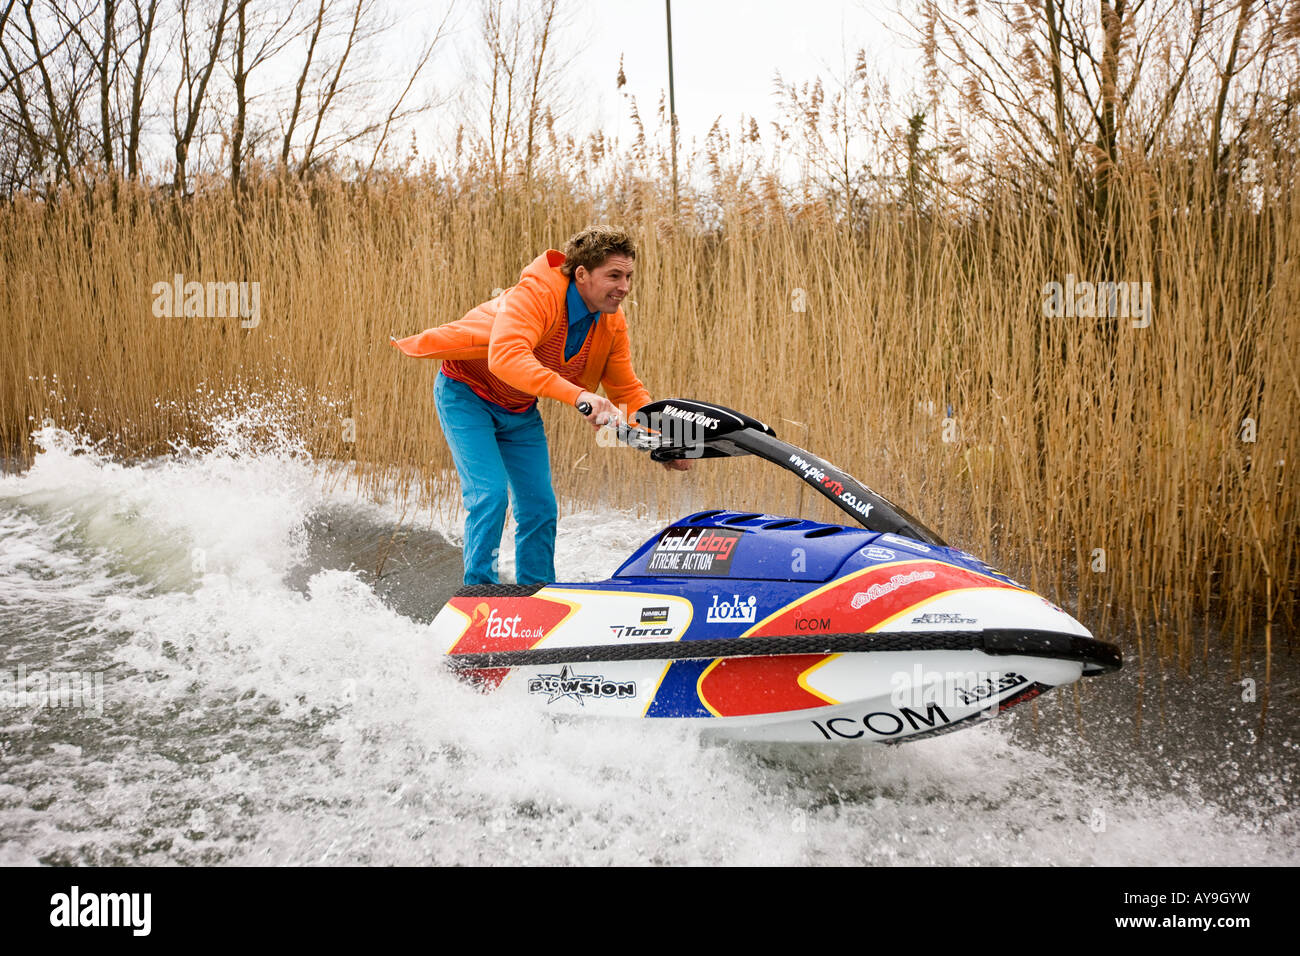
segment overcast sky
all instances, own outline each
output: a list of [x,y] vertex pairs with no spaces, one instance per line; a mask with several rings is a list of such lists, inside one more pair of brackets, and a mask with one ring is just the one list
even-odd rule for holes
[[[890,3],[843,0],[749,0],[739,3],[716,0],[680,0],[673,4],[673,53],[678,119],[684,140],[701,139],[720,115],[726,127],[735,129],[740,114],[754,115],[764,128],[774,117],[773,76],[779,70],[785,80],[802,82],[820,74],[846,72],[861,46],[882,69],[897,70],[906,61],[898,56],[899,40],[881,25],[897,23]],[[625,135],[632,128],[626,121],[628,109],[613,87],[621,53],[628,84],[622,92],[636,96],[644,115],[652,114],[667,83],[667,51],[664,0],[582,0],[591,14],[592,43],[590,49],[593,73],[605,94],[602,105],[607,120]]]
[[[727,130],[737,130],[741,114],[756,117],[764,134],[777,115],[772,90],[776,71],[788,82],[847,73],[859,48],[865,48],[874,68],[904,86],[908,82],[918,55],[900,35],[896,4],[905,0],[679,0],[673,4],[673,47],[677,109],[684,147],[702,140],[719,116]],[[589,129],[599,128],[626,144],[635,136],[626,96],[634,96],[646,125],[653,125],[661,93],[666,96],[668,81],[665,0],[567,0],[575,22],[562,39],[561,50],[578,54],[566,76],[581,93],[583,108],[589,112]],[[480,9],[475,0],[459,0],[454,17],[457,26],[449,44],[462,52],[440,58],[435,80],[444,92],[462,81],[466,56],[474,56]],[[621,91],[615,86],[621,56],[627,84]],[[405,0],[429,19],[432,9],[418,0]]]

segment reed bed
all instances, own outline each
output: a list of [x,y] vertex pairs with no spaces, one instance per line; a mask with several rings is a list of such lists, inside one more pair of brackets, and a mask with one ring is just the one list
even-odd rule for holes
[[[708,210],[672,209],[662,186],[629,180],[601,190],[538,182],[495,190],[472,177],[406,176],[368,185],[266,180],[233,199],[226,189],[202,189],[182,203],[122,182],[87,182],[46,203],[20,198],[0,208],[0,307],[7,348],[0,352],[0,442],[21,460],[33,456],[31,432],[45,420],[79,429],[123,457],[165,454],[175,441],[206,442],[212,395],[282,395],[320,460],[355,463],[348,475],[364,493],[395,485],[426,504],[450,462],[432,405],[435,364],[403,358],[388,340],[451,320],[514,281],[525,262],[592,221],[618,221],[637,232],[640,253],[629,312],[636,365],[654,396],[699,397],[746,411],[864,480],[966,550],[997,559],[1008,572],[1070,608],[1100,636],[1140,628],[1164,661],[1249,652],[1259,636],[1291,646],[1300,552],[1296,414],[1300,404],[1299,194],[1281,180],[1263,203],[1217,189],[1194,163],[1126,169],[1113,183],[1108,242],[1051,205],[1009,191],[989,193],[977,206],[937,197],[924,213],[887,203],[849,223],[816,204],[796,204],[760,181],[719,186]],[[570,505],[643,506],[665,517],[721,505],[836,519],[838,513],[786,475],[754,461],[700,462],[687,475],[666,473],[629,450],[599,446],[574,411],[546,407],[557,489]],[[260,322],[245,329],[237,318],[156,317],[154,283],[258,281]],[[1045,316],[1045,285],[1066,279],[1150,283],[1150,325],[1128,316]]]

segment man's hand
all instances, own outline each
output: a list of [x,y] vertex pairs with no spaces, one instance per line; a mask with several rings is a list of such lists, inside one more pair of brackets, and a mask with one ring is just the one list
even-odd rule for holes
[[686,459],[671,459],[660,462],[666,470],[684,471],[689,470],[691,466],[691,462]]
[[585,401],[591,406],[591,412],[585,416],[595,430],[607,424],[612,424],[620,419],[618,408],[606,398],[584,390],[575,402],[575,407]]

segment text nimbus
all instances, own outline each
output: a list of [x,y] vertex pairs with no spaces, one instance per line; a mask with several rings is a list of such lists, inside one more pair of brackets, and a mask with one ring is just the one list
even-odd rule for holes
[[1027,683],[1027,678],[1015,672],[975,671],[923,672],[921,665],[916,664],[910,673],[905,671],[895,672],[891,677],[891,703],[896,707],[920,707],[932,704],[950,707],[991,706],[1006,691]]
[[19,664],[16,673],[0,669],[0,707],[38,707],[60,709],[93,710],[98,717],[103,715],[103,674],[99,672],[59,671],[27,671],[25,665]]
[[1050,318],[1133,318],[1133,328],[1145,328],[1150,325],[1152,308],[1151,299],[1151,282],[1100,282],[1077,281],[1073,274],[1067,274],[1063,283],[1053,281],[1045,283],[1042,291],[1044,316]]
[[56,893],[50,899],[51,906],[50,925],[57,927],[131,927],[135,936],[149,936],[151,929],[151,893],[80,893],[78,886],[73,885],[68,893]]
[[184,282],[182,274],[175,274],[171,282],[161,281],[152,285],[151,292],[154,297],[152,311],[155,317],[215,318],[240,317],[242,328],[254,328],[260,324],[260,283],[256,281],[224,282]]

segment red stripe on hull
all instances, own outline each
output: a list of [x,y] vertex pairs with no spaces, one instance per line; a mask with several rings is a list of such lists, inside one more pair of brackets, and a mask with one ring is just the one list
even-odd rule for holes
[[703,702],[720,716],[727,717],[808,709],[826,705],[828,700],[801,687],[798,679],[806,671],[827,659],[827,655],[816,654],[773,657],[730,658],[721,660],[701,676],[698,691]]
[[450,650],[449,654],[463,654],[532,649],[573,611],[570,605],[530,596],[526,597],[453,597],[449,603],[469,618],[469,625]]
[[937,561],[915,561],[883,566],[854,577],[808,597],[761,624],[747,636],[858,632],[868,631],[914,606],[931,600],[947,592],[976,588],[1016,588],[993,578]]

